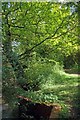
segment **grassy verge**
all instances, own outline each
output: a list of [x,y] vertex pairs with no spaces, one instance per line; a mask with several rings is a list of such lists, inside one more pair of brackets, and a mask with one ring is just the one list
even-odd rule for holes
[[[79,94],[78,95],[79,90],[79,88],[78,90],[80,76],[75,75],[71,75],[67,73],[67,74],[63,72],[64,73],[60,73],[60,71],[58,76],[58,72],[56,75],[50,75],[47,79],[44,85],[43,83],[41,86],[41,89],[37,91],[30,91],[23,93],[23,91],[21,92],[20,90],[19,93],[21,95],[25,95],[23,96],[31,98],[34,102],[42,102],[50,104],[50,103],[52,104],[56,103],[61,105],[62,107],[62,109],[60,115],[61,118],[66,118],[71,116],[72,115],[71,110],[72,112],[71,108],[72,109],[74,105],[76,109],[78,107],[80,107],[76,104],[78,103],[74,101],[77,100],[78,100]],[[73,115],[72,117],[74,117]]]
[[[72,109],[74,108],[78,109],[79,107],[78,101],[79,101],[80,96],[79,92],[80,76],[73,74],[65,73],[62,68],[58,65],[54,65],[56,66],[49,64],[35,63],[28,71],[27,69],[27,74],[29,82],[33,85],[37,83],[39,83],[39,89],[36,91],[31,90],[27,91],[22,90],[22,89],[17,86],[16,85],[15,89],[11,89],[11,87],[9,90],[9,85],[6,92],[9,103],[11,103],[10,105],[11,107],[13,103],[15,104],[17,102],[16,95],[21,95],[25,97],[31,98],[33,102],[38,102],[42,103],[43,102],[49,104],[60,104],[62,108],[60,115],[61,118],[66,118],[70,116],[74,117],[73,112],[76,116],[76,110]],[[12,97],[14,91],[15,90],[15,96]],[[10,93],[11,91],[11,95]],[[14,108],[14,105],[13,106]]]

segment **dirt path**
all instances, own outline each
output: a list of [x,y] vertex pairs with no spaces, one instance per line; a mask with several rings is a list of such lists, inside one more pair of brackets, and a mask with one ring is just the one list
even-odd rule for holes
[[77,71],[70,69],[64,69],[65,72],[71,75],[80,76],[80,71],[77,70]]

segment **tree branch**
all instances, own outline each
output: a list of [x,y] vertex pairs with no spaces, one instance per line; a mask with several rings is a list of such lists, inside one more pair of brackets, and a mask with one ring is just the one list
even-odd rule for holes
[[[26,53],[31,52],[35,48],[43,43],[47,40],[52,38],[55,39],[61,36],[61,35],[66,34],[68,31],[65,32],[66,32],[56,37],[54,37],[57,32],[58,32],[59,29],[62,27],[62,25],[65,19],[66,19],[66,17],[62,20],[62,22],[59,24],[59,27],[54,31],[54,34],[45,38],[46,38],[32,47],[28,52],[26,48],[25,52],[20,55],[19,55],[19,57],[24,56]],[[69,18],[70,16],[67,16]],[[54,37],[54,38],[53,37]]]
[[[57,38],[62,36],[63,35],[64,35],[75,28],[77,26],[74,26],[74,27],[69,30],[68,30],[65,32],[64,32],[61,34],[55,37],[54,37],[56,33],[59,28],[58,28],[52,36],[48,37],[39,43],[34,46],[28,51],[25,51],[23,54],[19,55],[24,57],[20,58],[23,59],[27,56],[25,54],[28,53],[28,54],[35,48],[40,45],[44,42],[49,39],[57,39]],[[26,56],[22,56],[24,55]]]
[[[47,40],[52,38],[54,35],[55,37],[55,35],[59,29],[60,29],[62,24],[63,24],[64,20],[63,18],[63,20],[59,26],[55,31],[53,35],[49,36],[39,43],[33,46],[29,51],[31,51],[36,47],[40,45]],[[27,52],[27,50],[19,56],[20,57],[26,54]]]
[[17,26],[11,25],[9,26],[11,27],[15,27],[20,28],[24,28],[24,26],[20,26],[16,25]]

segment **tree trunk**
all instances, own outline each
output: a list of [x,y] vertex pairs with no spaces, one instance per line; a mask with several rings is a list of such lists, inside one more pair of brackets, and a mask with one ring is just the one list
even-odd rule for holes
[[[21,85],[22,88],[25,88],[23,86],[26,84],[26,88],[28,84],[27,85],[26,82],[26,76],[24,72],[23,67],[22,67],[17,55],[15,55],[17,54],[13,52],[12,47],[12,43],[10,29],[10,25],[8,23],[8,14],[5,14],[4,20],[3,19],[3,24],[5,24],[5,25],[1,27],[5,27],[2,29],[4,30],[3,33],[4,34],[3,37],[4,37],[3,41],[2,45],[3,43],[3,50],[6,55],[6,56],[12,67],[14,71],[15,76],[18,84]],[[3,12],[5,13],[5,11]]]

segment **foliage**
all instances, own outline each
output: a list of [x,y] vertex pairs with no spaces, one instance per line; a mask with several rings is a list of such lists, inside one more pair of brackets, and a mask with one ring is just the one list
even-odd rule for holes
[[[34,53],[32,52],[36,52],[36,54],[42,56],[42,57],[46,57],[46,56],[60,62],[63,61],[64,57],[69,55],[77,50],[78,43],[77,40],[77,29],[75,25],[79,24],[78,23],[78,21],[75,21],[77,17],[77,15],[76,11],[71,13],[71,8],[74,4],[71,6],[71,5],[45,2],[40,2],[42,3],[16,3],[18,4],[13,3],[9,3],[5,5],[5,2],[3,5],[3,23],[7,22],[4,20],[6,16],[8,19],[8,24],[10,27],[9,31],[11,35],[11,40],[10,40],[12,44],[12,48],[18,55],[22,54],[21,58],[22,57],[27,59]],[[6,29],[6,23],[3,27],[4,34],[4,36],[6,31],[4,29]],[[73,33],[76,32],[76,35]],[[56,55],[59,54],[59,56]],[[7,15],[8,13],[8,17]],[[5,40],[5,37],[4,38]]]
[[[69,75],[64,73],[64,76],[63,74],[60,76],[64,78],[64,82],[62,85],[62,82],[60,82],[56,84],[57,83],[53,84],[51,84],[47,83],[50,82],[52,83],[52,80],[49,80],[49,81],[45,83],[45,86],[44,83],[42,87],[41,85],[41,90],[35,91],[22,92],[24,91],[19,89],[17,90],[18,92],[18,94],[29,98],[32,99],[33,102],[38,102],[42,103],[51,104],[57,103],[61,105],[62,109],[60,113],[60,118],[63,118],[70,117],[71,112],[70,110],[72,106],[72,103],[74,99],[77,100],[78,94],[77,95],[78,91],[77,86],[78,86],[78,82],[79,78],[76,76],[69,76]],[[77,102],[73,103],[74,105],[75,106],[77,107]],[[57,78],[56,79],[57,81]],[[79,109],[79,106],[78,107]]]
[[15,90],[16,86],[16,82],[13,70],[5,55],[3,55],[3,65],[2,70],[3,74],[2,77],[2,85],[3,85],[2,89],[3,95],[3,99],[4,99],[6,103],[10,103],[11,106],[12,104],[12,100],[13,102],[16,95],[16,88]]
[[[75,88],[74,84],[77,85],[76,81],[77,82],[78,82],[76,77],[71,77],[67,74],[64,73],[63,68],[72,68],[72,66],[76,70],[79,64],[80,63],[79,58],[80,53],[79,48],[80,47],[78,39],[79,23],[79,5],[77,2],[76,4],[72,2],[63,4],[59,3],[51,2],[3,2],[2,5],[2,36],[3,58],[3,93],[5,100],[6,98],[8,102],[10,102],[10,98],[13,94],[13,100],[17,94],[25,95],[33,99],[33,101],[46,102],[57,102],[64,101],[67,99],[65,98],[70,98],[69,94],[71,95],[69,92],[73,93],[71,94],[76,94],[76,91],[70,91],[69,87],[68,86],[72,87],[73,86]],[[67,109],[65,106],[64,102],[62,114],[65,114],[62,116],[65,116]],[[23,86],[26,86],[27,91],[22,90]]]

